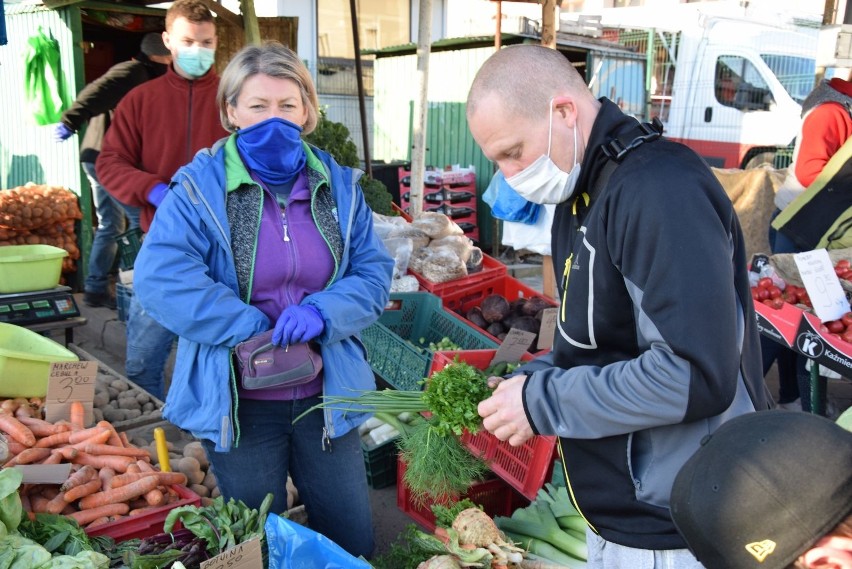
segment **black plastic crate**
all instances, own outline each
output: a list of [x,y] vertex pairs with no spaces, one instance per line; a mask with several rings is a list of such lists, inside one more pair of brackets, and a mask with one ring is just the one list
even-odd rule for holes
[[361,443],[366,468],[368,484],[374,489],[381,489],[396,484],[397,476],[397,456],[398,450],[396,445],[397,437],[384,442],[370,449],[363,442]]

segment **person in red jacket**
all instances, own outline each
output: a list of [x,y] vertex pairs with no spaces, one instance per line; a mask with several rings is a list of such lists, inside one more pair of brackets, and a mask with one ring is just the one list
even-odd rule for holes
[[[139,86],[126,95],[117,106],[111,127],[107,132],[96,165],[97,176],[111,194],[121,202],[141,209],[140,226],[145,233],[150,227],[158,207],[168,190],[169,181],[181,166],[191,161],[196,152],[211,145],[227,135],[220,122],[216,96],[219,78],[212,68],[217,40],[214,17],[202,0],[176,0],[167,11],[163,40],[172,55],[172,65],[164,75]],[[135,298],[131,298],[127,324],[126,376],[154,396],[163,399],[165,394],[164,367],[170,353],[174,335],[158,324],[145,313]]]
[[[770,222],[776,217],[813,183],[829,161],[852,135],[852,82],[837,77],[821,82],[815,87],[802,104],[802,121],[799,134],[794,147],[793,160],[788,169],[785,180],[776,193],[775,200],[776,209]],[[761,338],[765,374],[777,359],[779,382],[779,393],[778,404],[785,409],[811,411],[809,387],[810,375],[806,368],[807,358],[783,347],[769,339]],[[790,237],[770,226],[768,236],[773,254],[802,252]]]

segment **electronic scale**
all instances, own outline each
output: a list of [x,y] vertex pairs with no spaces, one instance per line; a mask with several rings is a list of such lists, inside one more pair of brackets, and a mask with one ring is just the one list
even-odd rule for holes
[[61,285],[51,289],[16,293],[0,294],[0,322],[21,325],[60,320],[80,316],[80,312],[69,287]]

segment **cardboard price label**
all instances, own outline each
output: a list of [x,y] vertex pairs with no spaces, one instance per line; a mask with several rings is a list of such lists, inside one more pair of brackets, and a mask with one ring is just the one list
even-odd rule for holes
[[45,400],[45,419],[50,422],[55,422],[59,420],[66,420],[70,418],[70,406],[72,401],[80,401],[83,405],[86,412],[85,417],[86,426],[93,422],[93,400],[98,369],[98,363],[94,361],[74,361],[72,362],[56,362],[51,364],[47,393]]
[[823,322],[839,319],[843,314],[850,311],[850,306],[826,249],[819,249],[793,255],[816,315]]
[[200,569],[263,569],[262,553],[261,549],[260,538],[256,537],[239,544],[200,564]]
[[546,350],[552,348],[555,334],[556,323],[558,315],[558,308],[554,307],[552,308],[548,308],[543,310],[537,346],[537,350]]
[[521,360],[535,339],[536,334],[518,329],[512,328],[507,335],[499,347],[494,357],[490,363],[491,365],[503,362],[516,362]]

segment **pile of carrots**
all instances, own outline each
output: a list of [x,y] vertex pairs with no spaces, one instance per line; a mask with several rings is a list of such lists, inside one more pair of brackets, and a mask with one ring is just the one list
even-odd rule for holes
[[82,527],[91,528],[128,516],[138,515],[181,499],[172,485],[186,485],[187,479],[183,473],[159,471],[152,466],[149,451],[131,445],[124,433],[118,433],[109,421],[101,421],[88,429],[84,424],[84,408],[79,402],[72,402],[70,420],[53,423],[19,413],[15,415],[0,411],[0,430],[5,434],[10,457],[2,467],[31,464],[72,464],[71,474],[63,484],[34,484],[21,486],[20,493],[23,506],[32,518],[35,513],[64,514],[76,520]]

